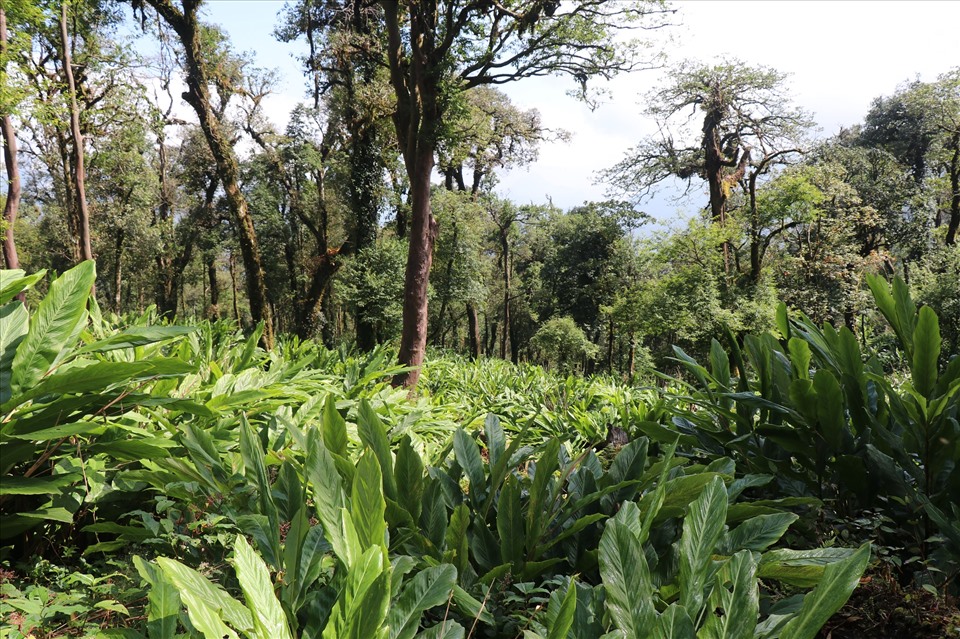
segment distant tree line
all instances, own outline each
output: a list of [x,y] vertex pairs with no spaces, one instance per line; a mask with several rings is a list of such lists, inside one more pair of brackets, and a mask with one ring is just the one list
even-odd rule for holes
[[[664,3],[603,1],[491,3],[479,0],[300,0],[284,5],[273,35],[281,41],[305,41],[304,99],[282,131],[264,111],[277,79],[234,50],[224,32],[204,22],[199,0],[33,0],[0,6],[0,99],[5,171],[3,242],[4,268],[64,270],[90,256],[98,260],[97,300],[117,314],[153,307],[163,316],[231,317],[245,326],[264,322],[263,347],[272,348],[277,332],[368,349],[381,342],[396,343],[402,363],[418,365],[428,346],[561,368],[632,375],[651,363],[669,367],[673,344],[700,354],[727,328],[735,334],[771,327],[779,300],[819,321],[843,322],[864,339],[876,339],[865,301],[865,274],[904,275],[918,301],[936,309],[949,352],[957,352],[960,325],[960,67],[930,82],[910,81],[874,102],[862,122],[826,139],[814,138],[814,117],[793,105],[780,72],[741,61],[679,64],[647,98],[645,114],[658,123],[658,134],[640,141],[604,175],[612,198],[563,211],[550,204],[517,204],[494,195],[498,172],[535,161],[540,143],[567,135],[547,127],[536,111],[517,108],[497,86],[545,74],[571,76],[589,101],[592,81],[652,65],[642,43],[616,36],[621,27],[660,28],[672,12]],[[689,185],[687,198],[703,210],[682,228],[653,232],[642,209],[645,196],[676,179]],[[122,29],[152,40],[157,54],[145,60],[119,34]],[[394,380],[412,387],[416,373]],[[194,118],[180,119],[182,100]]]

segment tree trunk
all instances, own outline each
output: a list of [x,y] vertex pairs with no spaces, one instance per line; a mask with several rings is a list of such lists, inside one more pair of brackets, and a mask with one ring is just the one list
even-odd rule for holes
[[215,256],[211,254],[207,259],[207,272],[210,291],[210,302],[207,311],[207,317],[212,320],[216,320],[220,319],[219,301],[220,295],[220,290]]
[[629,377],[632,380],[635,374],[636,350],[636,341],[635,336],[631,333],[629,337],[628,371]]
[[606,363],[608,372],[613,373],[613,368],[614,334],[615,324],[613,319],[611,316],[608,326],[608,340],[607,361]]
[[113,299],[113,312],[119,315],[121,311],[122,270],[122,260],[125,231],[120,227],[116,233],[115,243],[114,264]]
[[229,271],[231,280],[233,313],[238,325],[242,327],[243,324],[238,305],[238,290],[236,274],[236,262],[234,253],[231,251],[229,258]]
[[430,180],[434,161],[432,145],[422,142],[418,154],[415,172],[411,179],[412,207],[412,222],[410,230],[408,259],[405,274],[405,286],[403,302],[403,315],[399,361],[406,366],[415,367],[411,372],[395,375],[393,382],[395,386],[414,388],[419,377],[419,367],[424,359],[427,336],[428,310],[428,284],[433,255],[433,248],[438,230],[437,224],[431,213],[430,200]]
[[[21,185],[18,162],[17,142],[11,116],[5,113],[0,122],[0,130],[4,143],[4,162],[8,178],[7,195],[3,215],[5,226],[3,245],[4,264],[7,269],[19,269],[19,260],[14,237],[14,225],[17,217],[21,195]],[[5,58],[7,51],[7,41],[6,18],[4,9],[0,6],[0,56]],[[21,292],[17,297],[21,302],[25,302],[25,293]]]
[[511,287],[511,275],[509,241],[506,228],[501,228],[500,237],[502,255],[503,277],[504,292],[503,295],[503,330],[501,335],[500,354],[501,359],[507,359],[508,345],[511,323],[512,321],[510,311]]
[[70,119],[73,148],[73,187],[75,196],[76,216],[79,234],[77,238],[80,260],[93,260],[93,255],[90,235],[89,214],[85,191],[84,140],[80,126],[80,115],[76,95],[77,91],[72,66],[71,48],[67,28],[67,1],[62,0],[60,22],[61,46],[61,60],[68,87],[70,102]]
[[274,346],[274,328],[272,314],[268,299],[265,278],[255,228],[239,183],[239,170],[235,152],[211,103],[208,85],[210,80],[202,49],[200,27],[197,18],[198,2],[184,3],[184,12],[177,10],[169,0],[146,0],[176,32],[183,47],[187,89],[181,96],[196,112],[202,130],[216,163],[218,176],[223,187],[227,203],[235,222],[242,257],[246,274],[248,299],[253,321],[264,323],[261,345],[269,351]]
[[479,321],[477,309],[473,302],[467,302],[466,306],[466,310],[468,322],[468,337],[471,359],[477,360],[481,354],[481,339],[479,329]]

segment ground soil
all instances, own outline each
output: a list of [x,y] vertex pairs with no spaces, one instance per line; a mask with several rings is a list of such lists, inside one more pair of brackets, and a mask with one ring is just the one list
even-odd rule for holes
[[956,598],[943,599],[919,587],[902,587],[889,572],[878,572],[866,576],[843,608],[829,620],[818,636],[822,639],[960,639],[960,612]]

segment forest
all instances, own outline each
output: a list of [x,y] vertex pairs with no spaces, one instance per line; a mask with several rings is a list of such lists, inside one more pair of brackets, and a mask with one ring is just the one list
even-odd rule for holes
[[[504,638],[742,639],[960,637],[960,66],[927,80],[893,78],[895,91],[875,97],[862,119],[826,136],[790,92],[788,73],[740,58],[675,61],[654,36],[674,29],[677,7],[661,0],[298,0],[280,4],[259,45],[299,43],[302,99],[279,128],[269,107],[280,81],[205,17],[205,0],[1,0],[0,7],[0,111],[4,149],[3,269],[0,273],[0,639],[87,636],[130,638]],[[598,175],[609,198],[569,207],[509,200],[496,189],[505,172],[536,162],[543,146],[573,135],[513,102],[505,88],[548,75],[570,80],[571,99],[595,105],[605,80],[665,68],[643,97],[636,118],[652,125]],[[669,228],[644,211],[663,192],[680,194],[696,213]]]

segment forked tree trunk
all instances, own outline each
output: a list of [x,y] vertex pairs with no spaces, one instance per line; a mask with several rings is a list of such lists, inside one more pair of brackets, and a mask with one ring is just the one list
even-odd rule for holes
[[62,0],[60,21],[61,49],[61,61],[67,82],[70,101],[70,119],[73,150],[73,180],[75,215],[78,225],[78,234],[77,241],[81,260],[93,260],[93,255],[90,235],[89,214],[85,191],[84,144],[84,140],[80,126],[80,115],[76,95],[77,89],[72,68],[71,49],[67,27],[67,1]]
[[[18,163],[18,157],[17,142],[11,116],[5,113],[0,124],[0,130],[4,144],[4,162],[7,174],[7,195],[3,215],[5,226],[3,245],[3,254],[5,269],[19,269],[19,260],[15,242],[14,229],[21,197],[21,184]],[[0,5],[0,57],[5,58],[7,53],[7,35],[5,9]],[[22,303],[25,299],[25,293],[21,292],[17,297]]]

